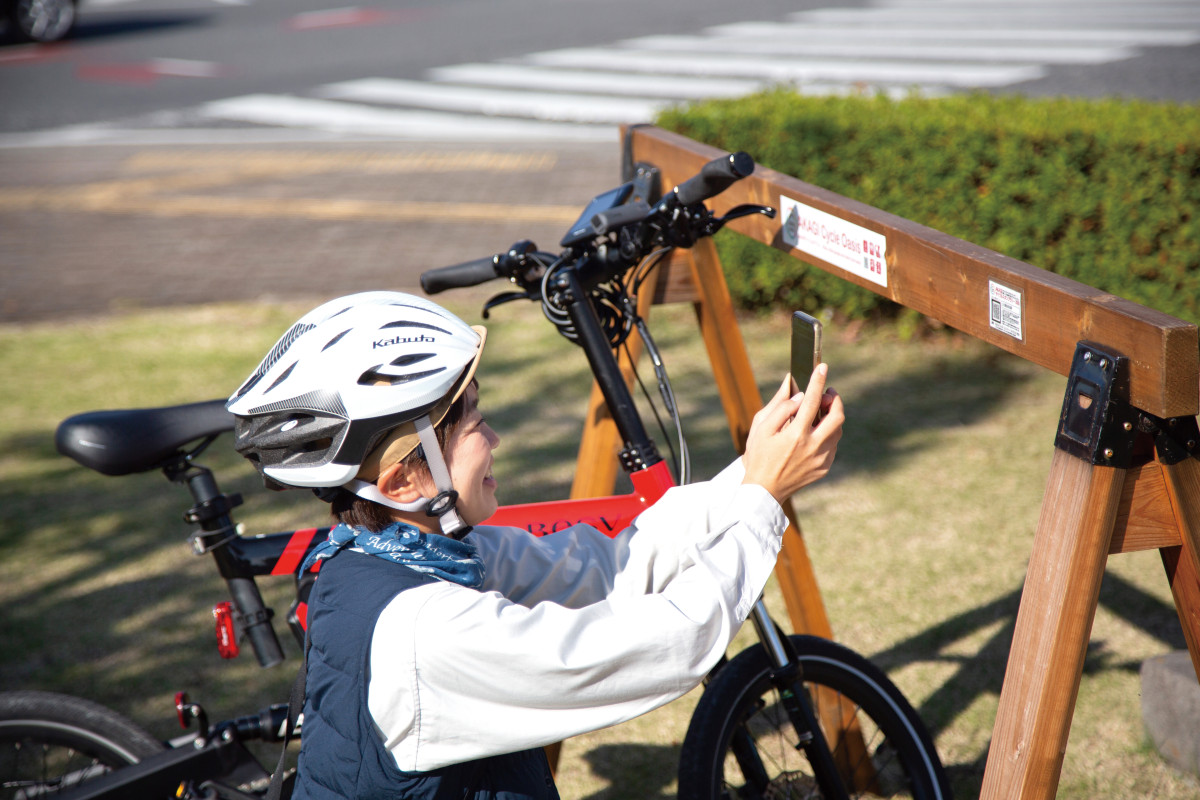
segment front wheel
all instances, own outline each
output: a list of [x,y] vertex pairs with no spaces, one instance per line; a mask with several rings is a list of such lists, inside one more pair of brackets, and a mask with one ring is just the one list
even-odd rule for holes
[[773,681],[765,649],[757,645],[740,653],[719,671],[698,702],[682,747],[679,771],[679,796],[699,800],[720,800],[851,797],[887,797],[939,800],[951,797],[945,772],[929,734],[913,708],[883,672],[855,652],[822,638],[796,635],[789,637],[802,670],[802,685],[820,721],[818,735],[825,737],[840,776],[841,792],[821,789],[785,707],[785,698]]
[[126,718],[98,704],[72,696],[36,691],[0,692],[0,800],[51,796],[119,767],[131,764],[164,749],[164,745]]

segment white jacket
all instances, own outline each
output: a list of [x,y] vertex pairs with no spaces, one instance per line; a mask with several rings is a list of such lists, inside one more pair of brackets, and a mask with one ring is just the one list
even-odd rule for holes
[[400,593],[384,610],[376,623],[371,648],[368,706],[388,749],[402,771],[422,771],[551,743],[628,720],[677,698],[696,686],[719,659],[757,601],[775,563],[787,521],[779,505],[762,486],[741,484],[744,471],[739,460],[709,482],[674,488],[614,538],[582,524],[539,539],[522,529],[479,526],[467,538],[480,552],[488,570],[482,591],[439,580]]

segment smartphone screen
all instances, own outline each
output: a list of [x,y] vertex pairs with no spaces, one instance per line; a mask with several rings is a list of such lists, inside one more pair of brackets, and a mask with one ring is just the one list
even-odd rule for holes
[[799,392],[805,388],[817,364],[821,363],[821,340],[822,326],[820,321],[804,312],[796,311],[792,316],[791,349],[791,374],[795,383],[794,391]]

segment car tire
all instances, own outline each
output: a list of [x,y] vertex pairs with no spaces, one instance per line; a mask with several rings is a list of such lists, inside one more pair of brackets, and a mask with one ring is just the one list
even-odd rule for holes
[[76,24],[78,0],[1,0],[4,18],[8,24],[10,38],[23,42],[47,43],[61,40],[70,34]]

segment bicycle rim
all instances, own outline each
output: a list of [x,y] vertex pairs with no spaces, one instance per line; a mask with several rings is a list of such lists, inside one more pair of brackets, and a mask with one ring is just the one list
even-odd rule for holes
[[[883,673],[853,652],[825,640],[793,636],[804,674],[804,687],[819,718],[822,732],[834,758],[847,797],[913,798],[926,800],[950,797],[944,771],[929,736],[913,709]],[[825,798],[827,794],[821,790],[784,706],[782,696],[769,677],[771,671],[762,648],[755,647],[739,655],[721,671],[702,697],[684,743],[680,772],[680,796],[703,798],[762,798],[766,800]]]
[[9,704],[6,696],[0,706],[0,800],[20,800],[52,796],[122,766],[135,763],[163,746],[115,713],[79,699],[40,693],[17,693],[21,702]]

